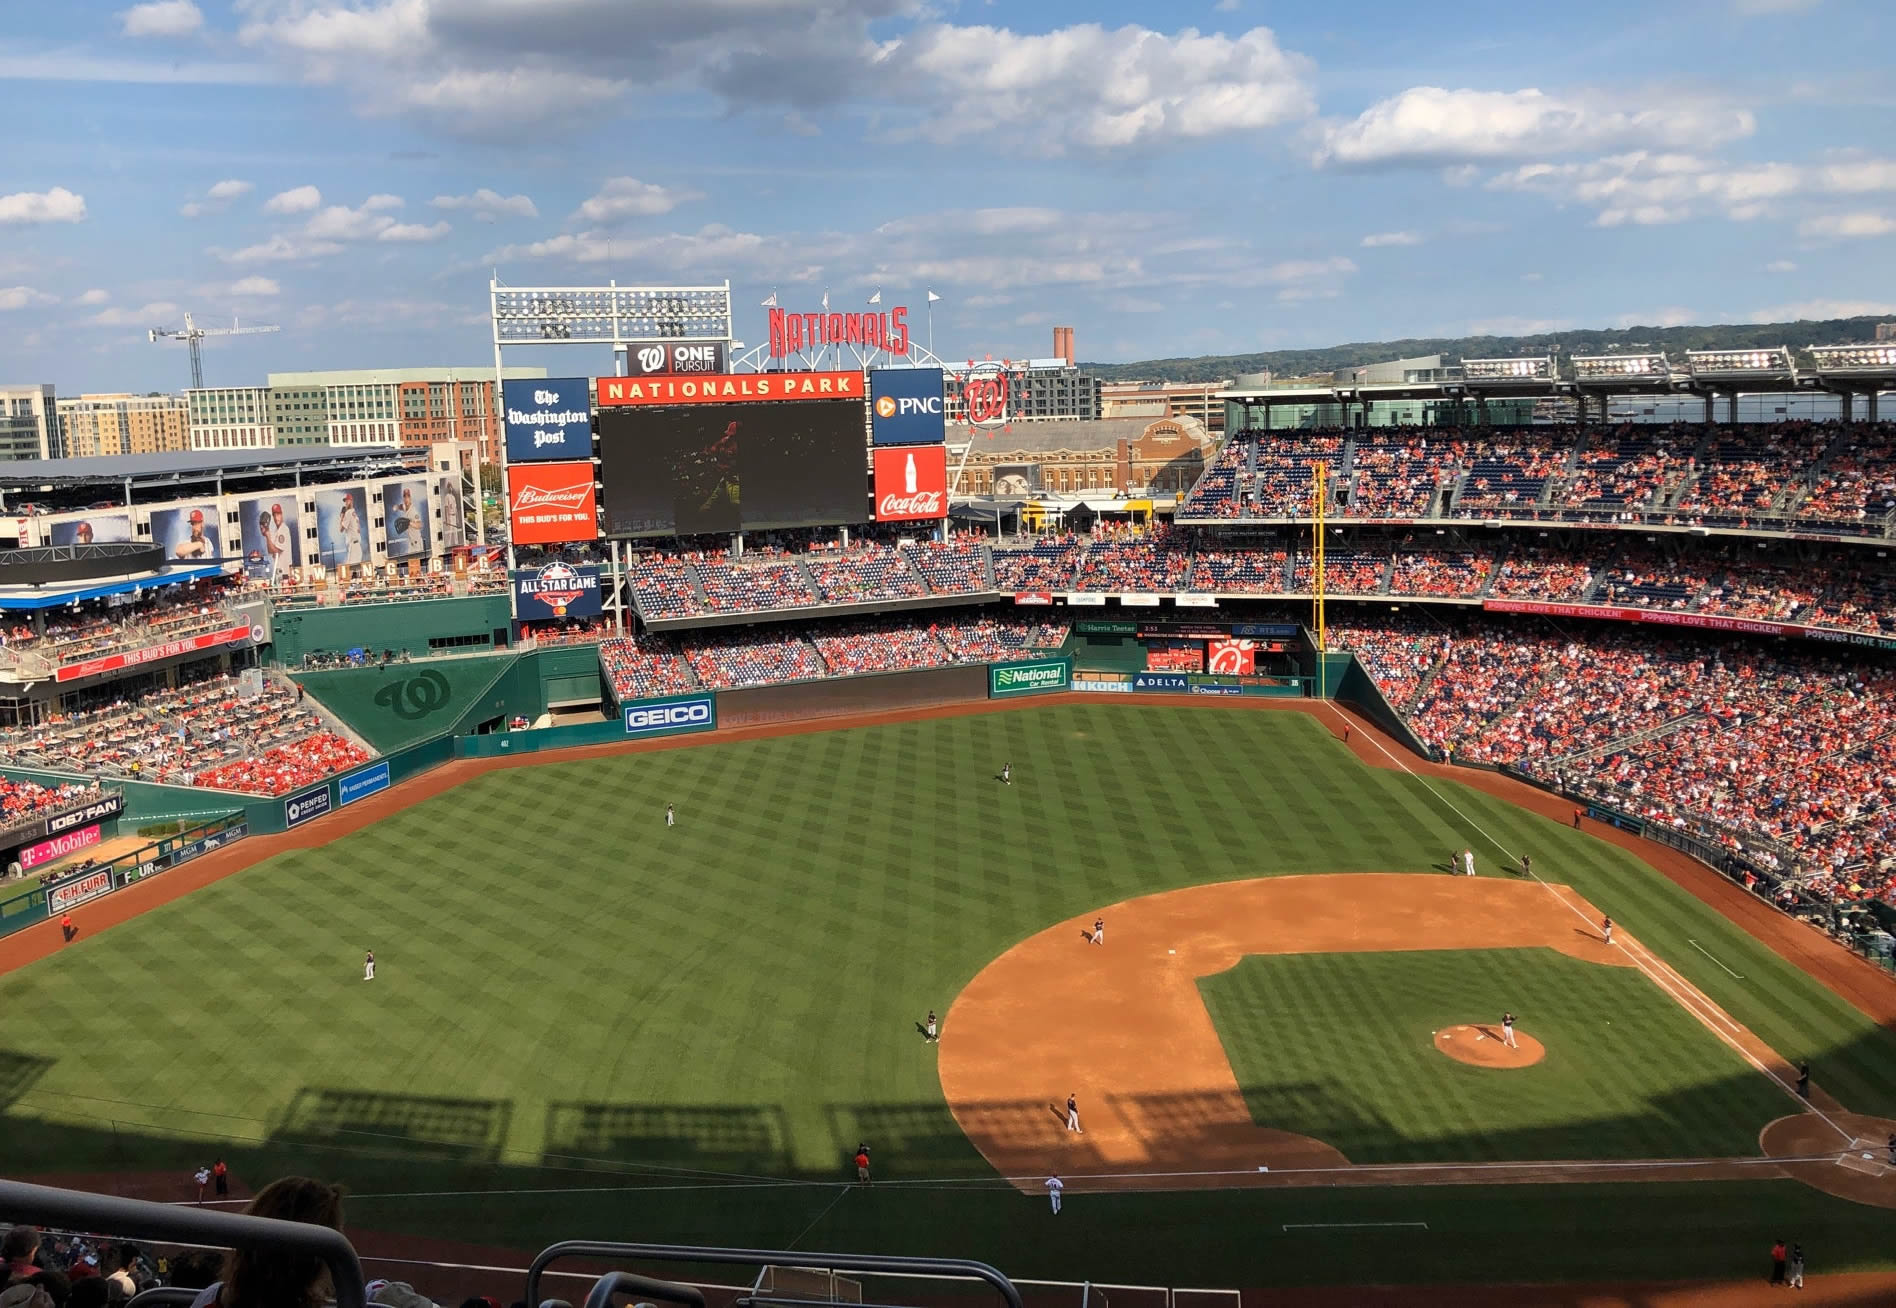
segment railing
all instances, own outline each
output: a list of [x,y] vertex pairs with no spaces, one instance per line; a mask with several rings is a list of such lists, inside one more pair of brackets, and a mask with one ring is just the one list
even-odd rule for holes
[[[1024,1308],[1016,1285],[992,1266],[970,1260],[896,1256],[781,1251],[614,1242],[569,1241],[551,1245],[535,1257],[528,1271],[525,1298],[528,1304],[540,1303],[540,1282],[550,1264],[565,1258],[628,1259],[665,1263],[752,1266],[762,1269],[773,1266],[930,1277],[983,1283],[994,1291],[1008,1308]],[[594,1286],[595,1296],[608,1285],[607,1277]],[[669,1283],[660,1283],[679,1290],[687,1288]],[[688,1301],[671,1297],[667,1302],[684,1303]],[[702,1298],[693,1308],[701,1308]]]
[[[329,1270],[337,1308],[366,1308],[365,1284],[357,1253],[339,1231],[316,1225],[39,1186],[0,1179],[0,1216],[13,1222],[35,1225],[55,1225],[116,1237],[275,1252],[319,1259]],[[176,1302],[168,1294],[145,1302]]]

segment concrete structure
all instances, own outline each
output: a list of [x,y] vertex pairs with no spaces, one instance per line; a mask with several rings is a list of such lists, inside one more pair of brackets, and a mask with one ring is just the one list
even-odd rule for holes
[[1229,381],[1199,382],[1136,381],[1103,383],[1101,387],[1102,419],[1143,417],[1148,420],[1173,416],[1194,418],[1210,431],[1223,431],[1225,415],[1222,393]]
[[0,386],[0,460],[49,459],[59,457],[58,419],[54,387],[50,384]]
[[[271,373],[266,387],[214,388],[191,392],[191,445],[196,450],[258,449],[308,445],[355,447],[420,446],[445,441],[477,442],[484,462],[493,459],[502,422],[491,367],[472,368],[376,369]],[[508,368],[503,375],[509,379],[545,378],[545,368]]]
[[180,451],[190,449],[189,408],[183,395],[111,393],[91,394],[56,400],[62,458],[89,458]]
[[1166,417],[1157,419],[1125,418],[1092,421],[1026,424],[988,439],[976,436],[952,493],[957,496],[1103,492],[1125,495],[1182,492],[1195,483],[1217,446],[1200,421],[1190,417]]

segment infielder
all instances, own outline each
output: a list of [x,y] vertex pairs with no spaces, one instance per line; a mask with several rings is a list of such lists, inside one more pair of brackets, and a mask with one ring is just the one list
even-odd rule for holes
[[375,977],[375,959],[372,950],[366,952],[364,981],[372,981]]
[[675,816],[674,807],[668,803],[665,813],[665,825],[669,828],[675,826]]
[[938,1042],[938,1018],[932,1009],[927,1014],[925,1025],[925,1037],[928,1042]]
[[1471,849],[1464,849],[1462,856],[1466,875],[1472,877],[1476,875],[1475,866],[1475,859]]
[[1604,943],[1610,946],[1612,942],[1613,923],[1611,917],[1605,917],[1602,924]]
[[1049,1194],[1052,1212],[1057,1215],[1061,1211],[1063,1183],[1056,1174],[1047,1178],[1045,1184]]
[[1104,928],[1103,917],[1098,917],[1094,923],[1091,940],[1096,945],[1103,945],[1103,932]]
[[1070,1093],[1066,1103],[1066,1126],[1068,1131],[1074,1133],[1083,1133],[1080,1123],[1077,1107],[1076,1097]]
[[1509,1048],[1518,1048],[1514,1030],[1514,1015],[1510,1012],[1505,1012],[1502,1023],[1503,1029],[1503,1044]]

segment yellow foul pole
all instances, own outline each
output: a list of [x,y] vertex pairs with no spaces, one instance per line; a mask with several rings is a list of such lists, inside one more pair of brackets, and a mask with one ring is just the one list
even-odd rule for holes
[[1313,570],[1314,614],[1317,637],[1317,646],[1320,657],[1327,652],[1325,605],[1325,538],[1326,464],[1320,459],[1314,463],[1313,494],[1314,499],[1312,564]]

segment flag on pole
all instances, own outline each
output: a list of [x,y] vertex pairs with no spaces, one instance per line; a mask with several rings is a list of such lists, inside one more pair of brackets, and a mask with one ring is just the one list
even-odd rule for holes
[[870,305],[879,305],[882,299],[879,286],[873,295],[866,301]]
[[927,302],[931,303],[939,301],[942,297],[930,290],[927,293]]
[[778,298],[777,293],[773,290],[769,297],[763,302],[761,307],[771,308],[778,307]]
[[823,311],[828,312],[830,305],[830,298],[829,293],[826,289],[822,297],[821,304]]

